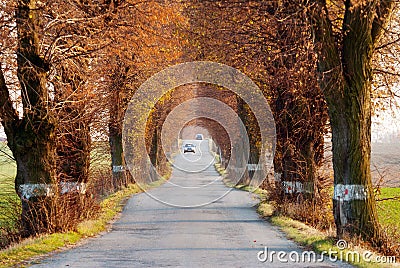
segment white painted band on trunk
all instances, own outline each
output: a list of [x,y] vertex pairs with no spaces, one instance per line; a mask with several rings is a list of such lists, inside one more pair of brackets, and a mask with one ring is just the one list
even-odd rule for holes
[[333,199],[336,200],[346,201],[357,200],[366,200],[367,196],[366,188],[362,185],[348,185],[336,184],[334,188],[334,194]]
[[275,172],[274,175],[275,182],[276,181],[281,181],[282,173]]
[[33,184],[27,183],[29,184],[23,184],[19,186],[19,191],[23,199],[29,199],[32,197],[46,196],[50,196],[54,195],[52,184]]
[[120,165],[118,166],[113,166],[112,172],[113,171],[115,173],[120,172],[124,172],[125,169],[124,166]]
[[247,164],[248,171],[250,171],[261,170],[260,166],[257,164]]
[[[19,186],[19,191],[23,199],[29,199],[32,197],[49,196],[53,196],[56,191],[55,190],[55,185],[53,184],[38,184],[26,183],[28,184],[23,184]],[[60,193],[63,194],[70,192],[78,192],[82,194],[86,193],[86,183],[70,182],[60,182],[59,185],[60,189]]]
[[285,193],[290,194],[296,193],[300,193],[304,192],[304,188],[302,183],[298,181],[284,181],[282,182],[285,192]]
[[78,192],[82,194],[86,193],[86,183],[72,182],[60,182],[61,192],[61,194],[64,194],[70,192]]

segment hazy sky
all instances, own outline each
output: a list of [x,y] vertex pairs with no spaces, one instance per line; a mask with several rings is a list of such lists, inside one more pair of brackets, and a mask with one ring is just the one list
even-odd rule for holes
[[[385,139],[396,134],[400,134],[400,111],[398,108],[397,110],[384,113],[383,113],[377,118],[378,117],[373,117],[372,132],[372,141],[375,142],[379,141],[380,142],[385,141]],[[400,139],[399,142],[400,144]]]

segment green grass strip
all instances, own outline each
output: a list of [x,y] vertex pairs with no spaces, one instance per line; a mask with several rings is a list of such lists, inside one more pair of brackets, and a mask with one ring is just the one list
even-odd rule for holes
[[[378,255],[371,252],[371,255],[367,255],[370,262],[366,262],[363,257],[367,250],[360,247],[354,247],[350,245],[347,249],[341,250],[337,247],[335,239],[322,232],[303,223],[284,216],[271,216],[272,211],[269,205],[261,203],[257,211],[264,217],[265,215],[272,224],[279,227],[286,235],[290,239],[307,249],[304,250],[311,250],[319,254],[324,253],[324,256],[329,256],[329,252],[338,252],[335,254],[331,254],[332,258],[337,258],[338,260],[345,261],[357,267],[379,268],[386,267],[400,267],[392,263],[378,263],[377,261]],[[357,254],[359,258],[353,256]]]

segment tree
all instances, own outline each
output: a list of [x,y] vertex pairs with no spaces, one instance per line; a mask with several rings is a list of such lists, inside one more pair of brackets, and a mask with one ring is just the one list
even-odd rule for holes
[[49,102],[49,90],[46,84],[49,67],[40,55],[39,39],[38,35],[39,19],[38,11],[35,7],[37,1],[22,0],[18,2],[16,13],[17,37],[18,42],[17,65],[18,65],[17,74],[21,89],[21,94],[23,109],[23,115],[19,117],[9,93],[3,71],[0,72],[0,108],[1,122],[7,136],[8,145],[12,152],[17,164],[17,173],[15,181],[15,188],[22,201],[22,219],[26,235],[39,232],[46,228],[46,222],[44,212],[40,209],[42,197],[33,194],[34,188],[39,189],[41,184],[50,184],[54,182],[56,177],[56,158],[55,135],[56,121]]
[[109,87],[109,93],[108,97],[109,101],[108,108],[109,106],[109,113],[108,132],[111,156],[112,175],[113,186],[116,190],[127,183],[124,170],[125,165],[122,142],[122,127],[124,112],[126,108],[129,98],[132,94],[128,94],[126,86],[129,67],[121,61],[117,61],[115,64],[115,69],[111,75],[110,80],[111,84]]
[[[96,14],[90,15],[90,8],[85,12],[76,2],[54,1],[50,2],[22,0],[15,3],[11,1],[6,3],[10,15],[15,10],[15,16],[8,27],[12,29],[12,22],[16,24],[16,31],[10,30],[2,40],[2,44],[8,53],[16,55],[16,62],[10,59],[1,66],[0,79],[0,118],[7,136],[8,144],[17,163],[17,173],[15,183],[15,188],[22,201],[22,216],[23,234],[27,235],[54,230],[50,219],[55,210],[49,197],[57,195],[59,178],[62,181],[84,182],[88,180],[90,137],[88,117],[81,118],[83,114],[91,114],[84,106],[90,98],[84,99],[88,95],[87,89],[82,81],[87,67],[87,56],[103,46],[102,38],[98,38],[107,28],[102,27]],[[20,99],[12,95],[12,92],[20,93]],[[16,69],[16,78],[9,74]],[[13,84],[14,80],[18,81],[19,85]],[[72,70],[71,66],[78,67]],[[22,113],[18,113],[21,107]]]
[[286,187],[291,187],[291,189],[283,189],[287,192],[292,192],[296,194],[297,190],[294,183],[300,181],[303,185],[303,191],[307,193],[309,197],[315,197],[320,187],[320,181],[327,178],[320,178],[319,171],[322,165],[324,157],[324,135],[327,131],[327,110],[323,95],[319,88],[315,74],[315,59],[312,41],[310,37],[310,28],[307,22],[307,14],[301,7],[298,1],[285,1],[281,3],[275,2],[269,10],[272,15],[270,21],[273,28],[268,39],[271,46],[269,50],[276,50],[276,52],[270,52],[266,51],[265,66],[269,73],[270,89],[267,94],[272,95],[271,100],[272,109],[275,113],[277,137],[277,148],[274,163],[274,172],[285,183],[290,182]]
[[371,64],[375,49],[389,19],[395,2],[389,0],[373,1],[362,1],[346,0],[343,7],[344,13],[339,27],[340,32],[334,31],[338,21],[332,21],[333,12],[329,7],[328,2],[323,0],[311,1],[310,8],[318,54],[318,64],[319,84],[324,93],[328,106],[332,136],[334,175],[335,192],[334,197],[334,213],[338,236],[351,235],[359,235],[368,240],[378,242],[381,236],[378,225],[374,194],[372,188],[370,168],[371,140],[371,83],[373,79]]

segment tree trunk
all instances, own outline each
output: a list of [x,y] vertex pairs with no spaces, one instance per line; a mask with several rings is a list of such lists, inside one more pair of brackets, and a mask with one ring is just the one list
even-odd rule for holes
[[151,142],[149,145],[149,155],[152,166],[148,168],[150,168],[150,173],[151,181],[157,181],[158,177],[158,173],[160,173],[160,167],[159,150],[162,149],[159,145],[159,141],[160,139],[161,133],[158,129],[158,123],[160,119],[157,112],[153,112],[153,123],[151,127],[150,128]]
[[21,199],[22,205],[22,227],[23,225],[22,235],[27,236],[38,233],[47,231],[47,213],[48,205],[46,199],[50,190],[50,184],[54,183],[56,174],[55,161],[55,149],[54,130],[51,126],[45,131],[40,125],[32,126],[30,122],[24,119],[18,128],[13,129],[15,135],[13,140],[8,140],[9,147],[12,151],[17,164],[17,172],[15,182],[15,188]]
[[[237,138],[231,141],[234,152],[236,152],[231,155],[236,155],[236,159],[231,159],[235,162],[235,167],[240,168],[245,168],[244,172],[237,184],[242,185],[250,185],[251,180],[250,173],[248,169],[248,164],[251,158],[252,150],[251,138],[248,132],[242,134],[242,128],[241,131]],[[249,123],[248,121],[247,114],[245,106],[245,102],[237,95],[237,108],[238,120],[241,120],[247,131],[247,128]],[[249,138],[249,148],[245,148],[244,139],[239,137],[243,137],[246,136]],[[246,156],[246,150],[249,150],[248,160],[245,162]]]
[[112,89],[111,95],[110,110],[109,135],[109,140],[111,155],[112,182],[114,189],[120,189],[124,183],[124,169],[125,165],[124,161],[122,141],[122,118],[120,117],[121,109],[120,89]]
[[318,82],[315,76],[315,71],[311,70],[315,63],[310,51],[311,39],[304,34],[309,30],[309,26],[303,23],[308,19],[305,13],[298,12],[299,6],[303,5],[303,1],[284,1],[270,6],[269,10],[273,13],[276,20],[276,30],[273,39],[280,51],[279,56],[273,63],[268,62],[266,66],[274,78],[270,86],[272,91],[271,109],[273,110],[276,126],[276,135],[277,141],[274,159],[274,165],[275,179],[281,198],[286,198],[298,201],[297,195],[302,193],[307,192],[306,198],[313,198],[318,176],[318,171],[322,164],[324,139],[328,117],[326,105],[322,93],[318,87]]
[[122,122],[123,118],[120,113],[123,113],[123,108],[121,105],[120,94],[122,93],[117,91],[119,90],[114,90],[111,94],[115,95],[111,98],[115,101],[111,104],[110,111],[109,134],[109,140],[111,156],[112,180],[114,190],[115,189],[120,189],[122,186],[127,187],[128,183],[130,183],[134,181],[130,173],[126,169],[126,165],[124,155],[122,137]]
[[[296,195],[303,192],[307,193],[306,197],[314,197],[315,184],[317,184],[318,170],[322,166],[325,127],[327,116],[325,102],[318,102],[322,97],[322,93],[314,93],[310,97],[306,93],[311,89],[305,88],[303,94],[299,93],[292,95],[288,89],[284,90],[277,88],[276,93],[277,95],[272,106],[275,115],[277,144],[274,159],[274,169],[276,182],[282,187],[277,187],[281,197],[297,197]],[[307,98],[306,102],[302,101]]]
[[114,189],[119,189],[123,186],[122,185],[126,186],[127,183],[125,179],[125,173],[124,168],[125,166],[123,154],[122,140],[122,136],[121,132],[117,131],[111,127],[110,126],[109,143],[110,143],[112,172],[113,179],[112,180]]
[[[379,238],[378,223],[371,179],[370,165],[371,143],[371,88],[372,72],[371,65],[373,46],[369,25],[372,25],[373,15],[363,15],[364,11],[359,7],[346,13],[343,29],[349,33],[343,39],[342,59],[344,84],[342,96],[328,96],[330,104],[334,104],[336,108],[331,111],[332,142],[333,150],[334,180],[335,184],[334,205],[335,220],[337,227],[338,236],[341,237],[347,233],[360,235],[366,238]],[[373,8],[368,6],[366,8]]]
[[61,137],[58,141],[57,151],[58,157],[58,169],[59,181],[64,182],[70,182],[87,183],[89,177],[90,157],[90,148],[91,142],[89,125],[85,122],[73,122],[69,127],[64,127],[59,131]]
[[335,190],[334,197],[334,213],[337,230],[337,234],[339,238],[349,234],[355,234],[360,235],[365,238],[378,238],[379,234],[375,200],[372,187],[370,171],[370,125],[364,121],[357,119],[363,112],[354,109],[356,107],[342,107],[346,113],[352,113],[352,117],[349,121],[338,115],[331,115],[332,139]]
[[109,140],[111,156],[112,181],[114,189],[119,189],[123,186],[127,186],[128,182],[133,182],[133,178],[126,168],[126,164],[124,158],[122,135],[122,128],[124,117],[124,112],[127,106],[127,100],[125,94],[127,94],[125,85],[127,77],[130,68],[126,66],[117,58],[117,68],[112,75],[112,79],[110,89],[109,116]]

